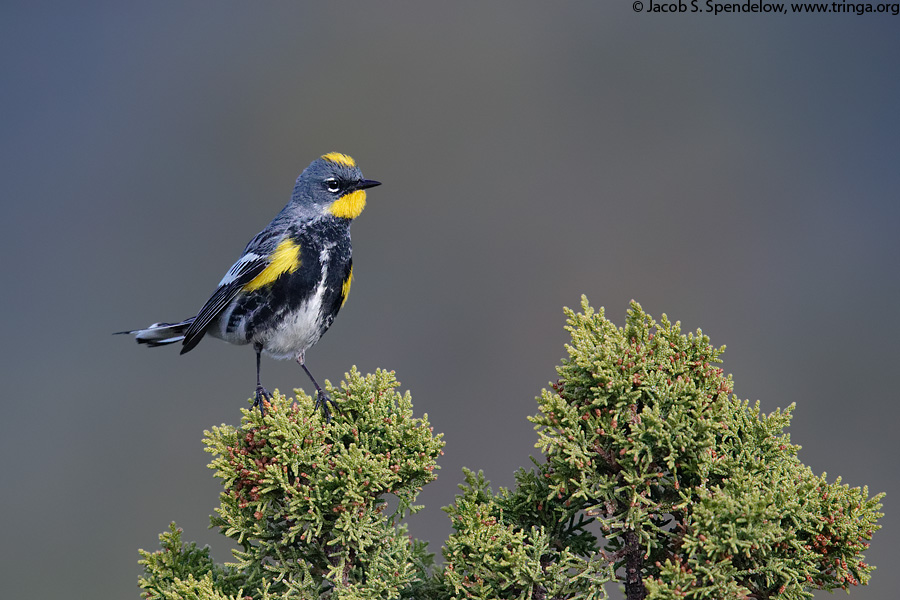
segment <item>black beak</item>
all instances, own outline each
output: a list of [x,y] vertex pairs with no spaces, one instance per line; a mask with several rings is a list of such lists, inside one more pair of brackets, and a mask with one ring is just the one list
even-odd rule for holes
[[362,189],[362,190],[374,187],[381,185],[381,182],[373,180],[364,179],[358,182],[355,189]]

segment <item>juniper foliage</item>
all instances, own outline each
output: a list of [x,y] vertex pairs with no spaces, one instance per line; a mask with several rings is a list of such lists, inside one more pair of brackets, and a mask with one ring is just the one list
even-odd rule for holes
[[663,314],[658,324],[634,302],[621,329],[582,299],[582,313],[565,309],[571,340],[552,389],[542,391],[534,423],[542,456],[516,474],[516,487],[493,492],[483,474],[465,470],[461,493],[447,511],[454,529],[443,549],[444,565],[436,568],[425,543],[410,539],[402,518],[420,508],[413,504],[420,488],[432,480],[443,443],[424,418],[414,419],[409,394],[399,395],[393,373],[381,371],[363,377],[354,368],[338,390],[326,385],[342,409],[328,426],[314,410],[312,400],[298,389],[296,403],[277,395],[265,417],[246,410],[240,430],[224,425],[206,433],[206,444],[225,489],[212,523],[240,545],[234,564],[215,565],[207,550],[183,542],[176,526],[160,536],[162,550],[142,553],[144,596],[155,599],[296,598],[414,598],[608,599],[608,584],[624,584],[627,599],[808,599],[814,590],[846,589],[868,582],[872,569],[861,556],[878,525],[881,496],[815,475],[801,463],[786,431],[794,406],[768,415],[733,395],[733,381],[719,366],[724,348],[715,348],[701,331],[685,334]]
[[422,486],[435,478],[436,459],[442,452],[441,435],[434,435],[426,417],[413,418],[410,394],[400,395],[394,373],[381,370],[364,377],[353,368],[340,388],[326,388],[342,409],[328,425],[315,409],[313,400],[298,389],[295,403],[276,393],[264,416],[254,410],[244,410],[242,428],[223,425],[206,432],[205,445],[214,458],[210,466],[225,487],[211,524],[238,544],[235,563],[219,567],[210,562],[208,553],[182,544],[176,529],[161,537],[163,549],[156,553],[141,552],[145,573],[139,582],[147,599],[200,598],[382,598],[415,597],[431,583],[427,571],[433,561],[424,543],[409,538],[403,517],[422,508],[413,504]]

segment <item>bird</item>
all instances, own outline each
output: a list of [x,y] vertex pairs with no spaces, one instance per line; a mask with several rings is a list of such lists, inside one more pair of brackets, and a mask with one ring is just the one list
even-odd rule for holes
[[298,177],[288,203],[263,230],[250,240],[237,260],[224,275],[209,298],[196,315],[175,323],[157,322],[145,328],[118,332],[133,335],[138,343],[151,347],[181,343],[181,354],[192,351],[207,334],[234,345],[251,345],[256,354],[256,386],[253,406],[265,413],[263,401],[272,397],[260,381],[260,358],[262,354],[278,359],[293,359],[303,368],[316,390],[315,410],[321,409],[327,423],[332,419],[328,404],[338,407],[317,382],[305,363],[305,354],[329,328],[347,299],[353,277],[350,224],[366,207],[366,190],[382,184],[378,181],[365,179],[355,160],[346,153],[329,152],[314,160]]

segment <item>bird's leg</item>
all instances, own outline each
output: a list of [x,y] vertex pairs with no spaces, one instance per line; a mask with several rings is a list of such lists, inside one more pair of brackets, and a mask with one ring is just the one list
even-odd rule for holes
[[256,348],[256,361],[257,383],[253,407],[259,407],[260,412],[263,416],[265,413],[263,400],[267,401],[272,399],[272,397],[266,389],[260,384],[260,370],[261,348]]
[[315,407],[317,409],[321,408],[327,424],[330,423],[331,417],[331,412],[327,404],[330,403],[337,409],[337,405],[319,385],[311,373],[305,365],[305,360],[304,353],[301,353],[297,359],[298,364],[302,367],[314,385],[317,393]]

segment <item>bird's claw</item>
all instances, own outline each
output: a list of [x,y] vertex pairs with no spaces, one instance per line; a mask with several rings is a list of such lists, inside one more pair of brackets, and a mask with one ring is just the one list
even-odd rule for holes
[[331,411],[327,405],[331,403],[337,411],[337,405],[334,400],[331,399],[329,395],[320,389],[321,390],[317,390],[315,408],[317,410],[321,409],[325,419],[326,423],[330,423],[331,419]]
[[267,402],[272,400],[272,396],[262,385],[258,385],[255,392],[255,399],[253,404],[253,408],[258,407],[260,411],[261,415],[265,415],[265,410],[264,406],[263,401]]

